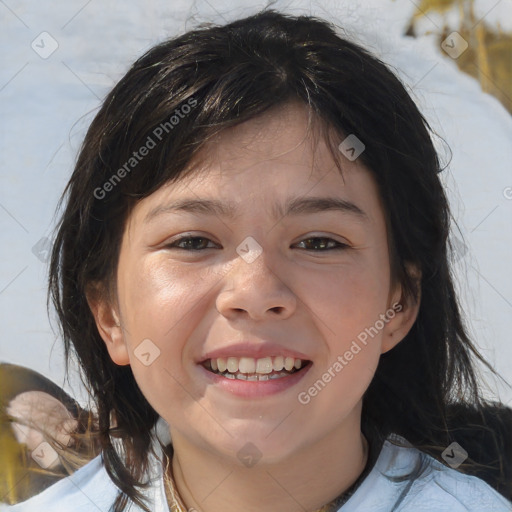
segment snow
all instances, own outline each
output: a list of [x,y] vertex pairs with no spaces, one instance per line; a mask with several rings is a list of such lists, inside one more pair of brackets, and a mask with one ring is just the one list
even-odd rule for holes
[[[61,345],[50,326],[45,307],[46,265],[31,250],[44,237],[51,238],[56,204],[68,178],[85,131],[103,97],[139,55],[164,38],[183,32],[201,21],[222,22],[255,13],[266,4],[237,0],[235,7],[231,2],[183,1],[116,2],[72,1],[54,3],[50,10],[45,3],[12,0],[0,3],[4,25],[0,37],[5,50],[0,75],[0,114],[5,123],[0,142],[2,169],[0,176],[0,304],[2,331],[0,361],[22,364],[45,374],[83,401],[85,395],[74,372],[69,383],[65,383]],[[439,137],[435,140],[446,163],[452,157],[448,167],[442,174],[461,233],[454,233],[459,240],[463,237],[468,251],[457,261],[456,276],[464,311],[477,345],[508,382],[512,383],[512,343],[508,343],[512,326],[512,284],[509,260],[512,237],[512,193],[505,192],[512,186],[512,118],[494,98],[482,93],[474,79],[460,73],[455,64],[428,34],[416,40],[403,36],[415,6],[410,0],[352,2],[348,0],[318,1],[274,2],[273,7],[295,14],[312,14],[335,21],[352,38],[369,47],[400,74]],[[488,12],[485,22],[509,29],[512,22],[512,0],[477,0],[475,9],[480,17]],[[56,52],[43,60],[30,45],[45,30],[48,44],[59,43]],[[490,379],[488,395],[512,404],[512,389]],[[430,17],[442,26],[442,18]]]

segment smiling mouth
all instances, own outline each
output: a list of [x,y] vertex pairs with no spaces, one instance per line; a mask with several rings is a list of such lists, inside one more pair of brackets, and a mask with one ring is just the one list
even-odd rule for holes
[[209,359],[203,362],[202,366],[213,373],[232,380],[259,381],[265,381],[279,379],[287,377],[301,371],[311,363],[311,361],[293,358],[291,357],[276,356],[256,359],[243,357],[241,358],[234,357]]

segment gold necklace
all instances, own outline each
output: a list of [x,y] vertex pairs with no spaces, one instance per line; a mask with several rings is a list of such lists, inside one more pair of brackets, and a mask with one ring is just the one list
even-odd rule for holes
[[175,487],[174,481],[172,475],[171,458],[165,453],[166,464],[165,466],[164,477],[166,485],[165,488],[167,502],[170,508],[170,512],[187,512],[186,506],[184,504]]

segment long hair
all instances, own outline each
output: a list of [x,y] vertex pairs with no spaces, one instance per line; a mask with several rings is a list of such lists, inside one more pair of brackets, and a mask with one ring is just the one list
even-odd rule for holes
[[[413,298],[421,291],[419,314],[408,335],[392,350],[382,355],[375,377],[363,397],[362,428],[378,446],[392,432],[436,457],[454,440],[451,430],[455,417],[450,404],[460,403],[477,412],[482,404],[473,360],[484,361],[468,336],[455,293],[450,264],[449,234],[451,218],[447,198],[439,178],[440,163],[432,142],[430,128],[401,82],[378,58],[345,37],[337,26],[311,16],[292,16],[269,9],[225,25],[207,24],[157,45],[137,60],[104,100],[85,136],[74,170],[61,200],[66,202],[53,247],[49,279],[49,297],[57,312],[67,359],[75,356],[97,406],[100,442],[106,471],[121,491],[114,505],[115,512],[123,511],[129,499],[149,512],[142,495],[152,431],[158,416],[139,389],[129,366],[117,366],[110,358],[87,303],[86,292],[92,283],[103,283],[104,292],[115,298],[115,279],[123,228],[134,205],[168,182],[180,180],[188,171],[187,166],[208,140],[221,131],[254,118],[286,102],[299,101],[308,107],[341,172],[339,142],[352,133],[367,146],[360,158],[375,178],[385,211],[388,234],[392,277]],[[422,271],[420,291],[407,271],[408,262],[417,265]],[[122,445],[125,458],[121,457],[113,442],[114,433]],[[457,421],[464,423],[466,413],[457,409]],[[111,415],[117,420],[115,432],[111,427]]]

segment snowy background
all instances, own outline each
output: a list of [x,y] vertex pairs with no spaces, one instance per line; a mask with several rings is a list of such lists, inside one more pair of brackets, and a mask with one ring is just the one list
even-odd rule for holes
[[[258,12],[266,2],[167,1],[74,0],[45,2],[13,0],[0,0],[1,40],[4,61],[0,69],[1,162],[0,181],[0,361],[20,364],[38,370],[81,400],[85,397],[75,373],[65,383],[62,348],[47,316],[45,295],[48,241],[55,223],[55,205],[70,175],[81,140],[102,99],[139,55],[165,38],[181,33],[206,20],[221,23]],[[457,249],[456,275],[458,288],[472,335],[482,352],[508,382],[512,384],[512,284],[510,262],[512,243],[512,118],[496,99],[481,92],[478,82],[458,70],[455,60],[449,57],[431,33],[443,21],[431,13],[418,23],[420,38],[403,36],[416,7],[412,0],[376,0],[364,1],[338,0],[317,2],[275,2],[272,7],[294,14],[313,14],[342,25],[347,35],[368,47],[396,70],[439,136],[436,143],[446,164],[451,157],[450,166],[442,173],[459,230],[452,232]],[[476,0],[475,9],[478,21],[512,31],[512,0]],[[512,406],[512,388],[486,375],[488,397],[498,398]]]

